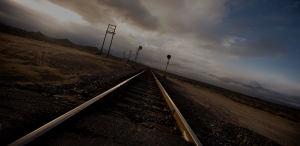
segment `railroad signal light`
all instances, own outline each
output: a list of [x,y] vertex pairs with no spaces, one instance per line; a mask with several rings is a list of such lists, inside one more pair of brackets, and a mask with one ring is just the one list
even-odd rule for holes
[[170,59],[171,57],[171,55],[167,55],[167,58]]
[[142,46],[139,46],[136,52],[136,55],[134,65],[136,64],[137,56],[138,54],[139,56],[139,51],[142,50]]
[[171,55],[167,55],[168,60],[167,64],[163,77],[167,77],[164,75],[166,75],[166,71],[169,63],[169,61],[171,57]]

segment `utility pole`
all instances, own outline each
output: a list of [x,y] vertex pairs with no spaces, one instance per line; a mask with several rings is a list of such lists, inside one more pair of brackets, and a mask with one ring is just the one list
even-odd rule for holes
[[101,56],[103,47],[105,42],[106,37],[108,29],[110,24],[109,23],[105,34],[105,35],[102,45],[100,53],[100,57]]
[[127,63],[127,65],[130,59],[131,51],[133,50],[130,50],[129,58],[128,58]]
[[142,46],[139,46],[137,52],[136,50],[136,55],[134,65],[135,67],[137,56],[140,50],[142,50]]
[[124,59],[125,55],[126,51],[124,51],[123,56]]
[[102,45],[100,53],[100,57],[101,56],[103,47],[104,45],[107,33],[112,34],[112,38],[110,44],[108,52],[106,57],[108,58],[108,57],[110,50],[113,39],[113,38],[116,33],[115,34],[116,26],[114,25],[108,24],[108,25],[104,39]]
[[168,60],[167,64],[163,77],[166,77],[166,72],[169,62],[169,61],[171,57],[171,55],[167,55]]
[[126,51],[124,51],[122,61],[120,62],[123,62],[125,55]]

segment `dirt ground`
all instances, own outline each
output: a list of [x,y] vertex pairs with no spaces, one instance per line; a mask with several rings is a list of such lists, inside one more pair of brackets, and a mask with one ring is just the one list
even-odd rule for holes
[[116,68],[121,67],[119,62],[112,60],[106,59],[97,55],[79,50],[74,48],[61,46],[23,37],[2,33],[0,33],[0,44],[1,42],[0,51],[0,81],[26,82],[43,83],[52,83],[73,82],[78,81],[77,75],[88,74],[106,73],[111,71]]
[[254,131],[262,135],[283,145],[298,145],[300,142],[299,138],[300,132],[300,123],[292,121],[258,109],[230,100],[226,96],[211,92],[197,85],[195,85],[173,78],[167,78],[177,84],[177,88],[184,88],[186,94],[196,102],[212,110],[214,114],[219,116],[220,118],[228,121],[237,125]]
[[[135,67],[123,64],[115,58],[106,58],[102,56],[75,48],[62,46],[59,44],[55,44],[41,41],[30,38],[22,37],[5,33],[0,33],[0,112],[0,145],[6,145],[50,121],[84,102],[90,98],[100,94],[102,90],[106,90],[107,83],[120,82],[144,68],[139,66]],[[85,88],[93,84],[98,86],[94,87],[95,93]]]

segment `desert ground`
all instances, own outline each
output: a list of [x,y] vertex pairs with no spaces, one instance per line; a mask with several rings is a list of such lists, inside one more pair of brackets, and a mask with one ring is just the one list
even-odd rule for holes
[[29,39],[12,35],[1,33],[1,55],[1,81],[15,81],[45,83],[54,83],[58,81],[61,82],[70,82],[78,80],[77,75],[89,74],[106,73],[111,71],[116,67],[123,67],[121,66],[117,66],[119,63],[113,60],[105,60],[96,55],[90,53],[75,49],[54,44],[52,44],[32,39]]
[[[53,43],[30,37],[14,35],[6,33],[0,33],[0,87],[0,143],[7,144],[58,116],[88,100],[79,96],[74,97],[66,94],[70,89],[77,93],[76,87],[81,86],[85,86],[96,81],[100,84],[119,80],[146,68],[143,66],[134,67],[130,65],[126,65],[119,59],[111,57],[107,59],[96,52],[88,51],[74,47],[74,45],[65,40],[60,41],[63,44]],[[182,103],[178,107],[190,123],[192,128],[197,128],[205,132],[197,132],[205,136],[198,138],[208,145],[223,145],[227,143],[234,145],[248,145],[254,143],[258,143],[261,145],[298,145],[300,142],[299,138],[300,132],[300,111],[252,98],[240,98],[240,94],[235,93],[223,94],[230,91],[224,91],[209,85],[202,85],[188,79],[169,74],[164,84],[171,87],[167,90],[173,90],[174,103]],[[185,96],[181,98],[177,92]],[[221,129],[226,129],[227,131],[217,131]],[[193,114],[189,114],[189,110],[193,111]],[[190,103],[179,102],[183,100]],[[204,123],[199,123],[204,120]]]
[[[231,123],[240,127],[243,127],[256,132],[277,143],[283,145],[298,145],[300,142],[299,138],[300,132],[300,120],[299,122],[300,111],[295,109],[291,109],[298,118],[296,119],[288,118],[288,113],[281,112],[281,115],[286,113],[286,116],[280,116],[275,113],[271,113],[265,110],[258,108],[253,107],[253,106],[234,101],[226,96],[215,89],[215,91],[209,90],[205,87],[204,87],[186,79],[181,78],[173,75],[167,75],[167,80],[168,80],[174,83],[173,87],[177,90],[181,90],[186,97],[208,109],[221,120]],[[280,105],[276,105],[279,109],[283,107]]]
[[[101,85],[106,83],[122,80],[146,67],[128,65],[121,63],[121,59],[117,59],[113,57],[107,59],[104,54],[101,56],[90,51],[83,51],[80,49],[42,41],[31,38],[18,36],[5,33],[0,33],[0,87],[0,143],[5,145],[22,136],[43,125],[89,99],[81,96],[82,91],[78,88],[88,87],[93,88],[88,85],[95,84]],[[68,93],[71,89],[74,93]],[[87,97],[95,96],[94,94]]]

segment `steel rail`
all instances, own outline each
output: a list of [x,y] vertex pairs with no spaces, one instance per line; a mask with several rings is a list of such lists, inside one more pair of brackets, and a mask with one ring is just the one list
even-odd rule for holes
[[198,146],[202,146],[202,144],[194,133],[193,131],[188,124],[176,106],[170,97],[161,84],[151,69],[152,74],[155,79],[155,80],[161,91],[165,100],[168,105],[168,106],[172,112],[172,115],[176,121],[176,123],[179,129],[183,135],[184,139],[188,141],[193,143]]
[[75,108],[68,112],[53,120],[39,128],[24,136],[10,144],[8,145],[10,146],[14,146],[25,145],[32,141],[40,136],[58,125],[84,109],[97,101],[108,94],[120,87],[129,81],[146,71],[145,69],[144,71],[143,71],[124,81],[112,88],[93,98]]

